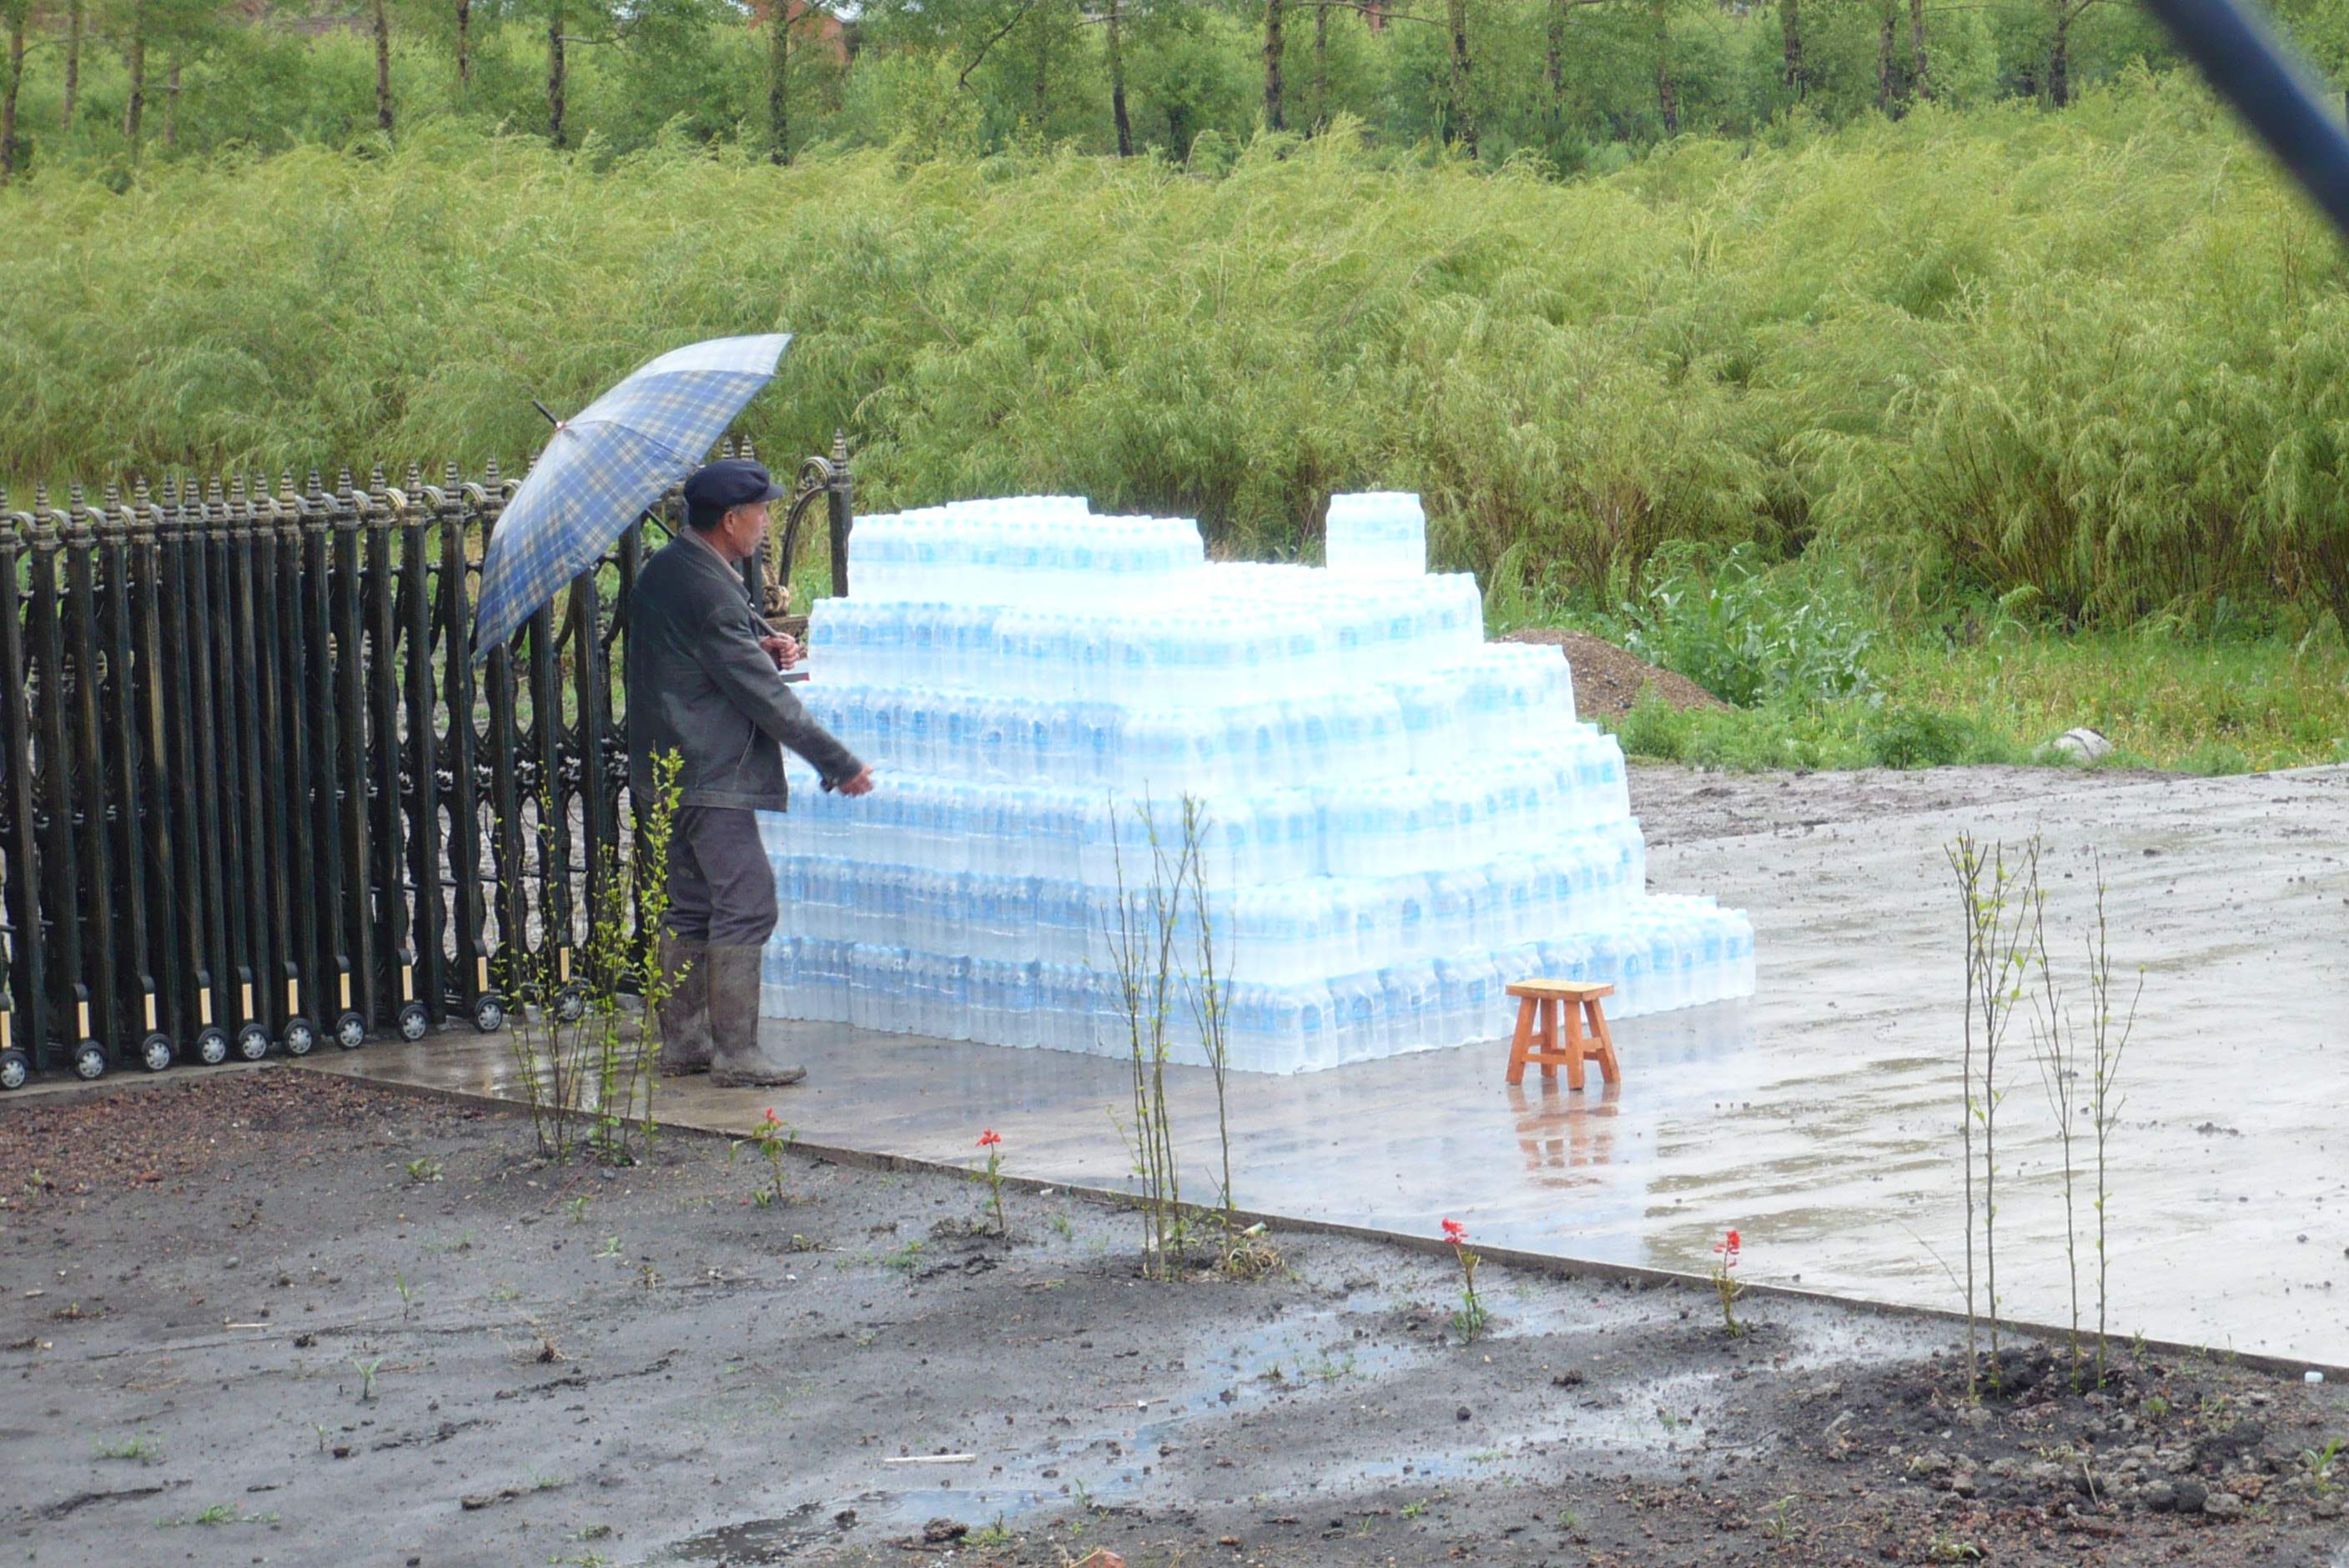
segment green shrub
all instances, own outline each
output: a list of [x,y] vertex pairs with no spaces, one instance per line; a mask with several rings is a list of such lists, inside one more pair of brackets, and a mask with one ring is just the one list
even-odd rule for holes
[[1861,696],[1871,685],[1866,653],[1875,638],[1837,583],[1818,573],[1761,571],[1750,549],[1740,546],[1715,571],[1706,572],[1685,549],[1666,550],[1667,568],[1639,603],[1626,607],[1629,646],[1643,657],[1687,676],[1723,699],[1745,708],[1773,699],[1826,700]]
[[1665,703],[1650,686],[1630,709],[1617,721],[1615,734],[1624,751],[1631,757],[1658,761],[1680,761],[1688,744],[1691,727],[1688,716]]
[[1901,769],[1943,766],[1966,759],[1975,745],[1973,727],[1956,715],[1903,704],[1873,714],[1864,730],[1866,741],[1878,766]]

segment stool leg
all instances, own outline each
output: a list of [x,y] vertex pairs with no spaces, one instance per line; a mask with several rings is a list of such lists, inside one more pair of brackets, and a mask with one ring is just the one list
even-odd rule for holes
[[1554,1081],[1557,1075],[1556,1055],[1557,1050],[1558,1028],[1558,1004],[1555,998],[1543,998],[1540,1003],[1540,1032],[1541,1069],[1544,1079]]
[[1567,1067],[1568,1088],[1578,1092],[1585,1088],[1584,1059],[1586,1045],[1580,1027],[1580,1011],[1578,1004],[1570,1000],[1563,1004],[1565,1018],[1565,1037],[1560,1046]]
[[1532,1038],[1535,1022],[1536,1000],[1530,997],[1520,998],[1520,1006],[1506,1080],[1509,1086],[1520,1086],[1523,1081],[1528,1049]]
[[1611,1085],[1620,1081],[1619,1063],[1609,1032],[1599,998],[1593,997],[1584,1003],[1591,1035],[1596,1043],[1595,1056],[1600,1066],[1604,1081]]

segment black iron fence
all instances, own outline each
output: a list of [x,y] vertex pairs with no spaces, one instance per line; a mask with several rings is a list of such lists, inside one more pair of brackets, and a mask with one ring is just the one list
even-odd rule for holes
[[[453,1016],[488,1031],[502,1026],[513,974],[571,979],[571,957],[632,832],[618,655],[638,562],[670,529],[675,495],[636,521],[601,562],[477,665],[469,638],[480,561],[512,486],[492,468],[477,480],[409,469],[404,483],[240,479],[137,487],[13,511],[0,492],[0,579],[16,595],[0,630],[0,941],[5,952],[0,1088],[65,1067],[92,1078],[126,1061],[150,1068],[358,1045],[386,1030],[417,1040]],[[807,461],[765,559],[745,563],[752,586],[776,613],[802,525],[819,498],[827,505],[835,592],[843,592],[853,493],[843,443]]]

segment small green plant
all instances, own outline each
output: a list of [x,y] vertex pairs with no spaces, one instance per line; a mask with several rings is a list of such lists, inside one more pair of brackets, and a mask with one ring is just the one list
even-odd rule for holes
[[396,1289],[403,1303],[403,1318],[409,1316],[412,1306],[412,1290],[400,1273],[395,1270],[394,1279]]
[[999,1236],[1008,1241],[1009,1233],[1002,1202],[999,1146],[1001,1142],[999,1135],[991,1130],[984,1130],[977,1145],[986,1152],[985,1176],[990,1187],[990,1201]]
[[993,1550],[1009,1545],[1014,1538],[1005,1522],[1004,1516],[999,1512],[992,1523],[969,1532],[964,1541],[967,1545],[983,1550]]
[[2169,1401],[2158,1395],[2148,1395],[2141,1401],[2140,1408],[2156,1418],[2167,1416],[2171,1408]]
[[371,1360],[362,1361],[354,1358],[350,1364],[362,1377],[362,1389],[359,1397],[362,1401],[370,1401],[374,1398],[377,1375],[384,1361],[384,1357],[378,1357]]
[[744,1139],[735,1140],[730,1147],[730,1162],[745,1148],[755,1148],[767,1162],[770,1173],[770,1184],[752,1192],[752,1202],[761,1207],[787,1201],[784,1179],[784,1154],[796,1136],[795,1130],[779,1117],[773,1107],[768,1107],[761,1119]]
[[2307,1470],[2312,1489],[2319,1499],[2328,1496],[2335,1490],[2335,1473],[2344,1445],[2344,1439],[2336,1437],[2321,1449],[2303,1450],[2302,1458]]
[[1556,1522],[1557,1528],[1564,1532],[1571,1532],[1580,1528],[1581,1522],[1578,1512],[1573,1510],[1565,1510],[1560,1512]]
[[1123,841],[1114,829],[1111,839],[1116,883],[1115,912],[1103,917],[1104,936],[1114,964],[1114,1015],[1125,1032],[1133,1098],[1131,1128],[1109,1112],[1133,1156],[1143,1234],[1143,1264],[1145,1277],[1168,1280],[1180,1273],[1189,1247],[1187,1215],[1181,1202],[1179,1166],[1166,1072],[1173,1050],[1171,1029],[1184,987],[1182,955],[1176,942],[1183,926],[1182,905],[1197,851],[1195,814],[1185,799],[1185,837],[1173,847],[1161,835],[1152,802],[1146,798],[1134,809],[1149,854],[1147,884],[1129,884]]
[[442,1167],[439,1161],[427,1155],[408,1161],[404,1168],[410,1181],[416,1185],[442,1181]]
[[1712,1250],[1716,1260],[1712,1268],[1711,1276],[1723,1316],[1725,1331],[1730,1337],[1741,1336],[1746,1331],[1733,1315],[1733,1304],[1742,1295],[1744,1287],[1734,1277],[1733,1272],[1739,1264],[1741,1240],[1738,1230],[1732,1228]]
[[909,1242],[903,1247],[880,1258],[881,1265],[897,1272],[910,1274],[921,1266],[926,1256],[924,1243],[917,1240]]
[[1482,1259],[1466,1246],[1467,1230],[1462,1222],[1446,1217],[1442,1223],[1444,1240],[1453,1247],[1463,1282],[1462,1307],[1453,1315],[1452,1324],[1464,1344],[1473,1343],[1484,1334],[1489,1324],[1489,1315],[1478,1298],[1475,1288],[1475,1274]]
[[1797,1501],[1795,1496],[1783,1496],[1771,1509],[1764,1517],[1761,1527],[1764,1533],[1774,1540],[1784,1541],[1792,1539],[1799,1531],[1793,1520],[1793,1511]]
[[143,1461],[161,1459],[160,1449],[150,1439],[139,1438],[111,1440],[98,1439],[93,1442],[93,1458],[99,1460],[124,1460]]
[[1402,1517],[1408,1520],[1413,1520],[1423,1517],[1427,1511],[1428,1504],[1425,1499],[1404,1504],[1400,1512]]
[[593,1255],[595,1260],[602,1261],[620,1260],[623,1256],[619,1236],[614,1235],[609,1237],[601,1248]]
[[585,1224],[589,1217],[590,1196],[582,1193],[571,1201],[571,1222],[575,1224]]
[[1930,1540],[1926,1548],[1929,1560],[1938,1563],[1970,1563],[1985,1561],[1987,1554],[1983,1548],[1976,1543],[1943,1532],[1938,1532]]
[[1047,1219],[1048,1227],[1063,1241],[1072,1241],[1074,1237],[1073,1226],[1065,1213],[1056,1212],[1050,1214]]
[[[652,1105],[660,1044],[658,1012],[675,981],[652,956],[652,934],[659,930],[667,907],[666,861],[679,797],[680,758],[672,750],[654,755],[652,800],[640,804],[632,851],[616,874],[591,884],[584,945],[575,944],[577,918],[567,906],[541,912],[551,926],[538,947],[510,944],[499,960],[501,987],[515,1002],[507,1042],[544,1160],[562,1164],[581,1154],[608,1165],[633,1165],[657,1133]],[[542,797],[537,830],[544,863],[566,863],[565,815]],[[634,989],[642,1013],[623,1006],[623,993]]]

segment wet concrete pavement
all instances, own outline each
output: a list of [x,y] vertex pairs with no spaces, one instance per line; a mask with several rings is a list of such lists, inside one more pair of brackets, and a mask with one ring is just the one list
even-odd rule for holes
[[[1753,914],[1761,978],[1755,1000],[1618,1025],[1626,1080],[1615,1093],[1503,1084],[1505,1046],[1429,1052],[1290,1078],[1235,1075],[1227,1092],[1235,1195],[1244,1208],[1428,1236],[1454,1216],[1482,1242],[1567,1257],[1702,1272],[1723,1228],[1743,1232],[1744,1277],[1879,1301],[1952,1309],[1962,1305],[1960,919],[1943,848],[1961,830],[2012,841],[2044,834],[2051,950],[2075,1018],[2085,1024],[2083,936],[2101,851],[2116,968],[2146,973],[2141,1010],[2121,1073],[2122,1114],[2110,1140],[2107,1258],[2112,1331],[2349,1365],[2349,769],[2217,779],[2095,780],[2013,799],[1663,844],[1651,853],[1651,882],[1661,891],[1704,890]],[[663,1120],[739,1133],[772,1103],[806,1142],[976,1167],[981,1130],[999,1131],[1007,1171],[1051,1181],[1121,1185],[1130,1164],[1113,1121],[1133,1119],[1126,1069],[1113,1061],[773,1023],[812,1068],[807,1086],[772,1093],[664,1086]],[[2006,1047],[1998,1132],[1998,1295],[2010,1316],[2059,1324],[2071,1315],[2054,1117],[2022,1018]],[[452,1036],[316,1060],[327,1069],[512,1099],[512,1068],[500,1042]],[[1187,1197],[1212,1198],[1219,1162],[1213,1082],[1203,1070],[1171,1069]],[[2082,1149],[2075,1251],[2083,1319],[2095,1320],[2094,1172]]]

